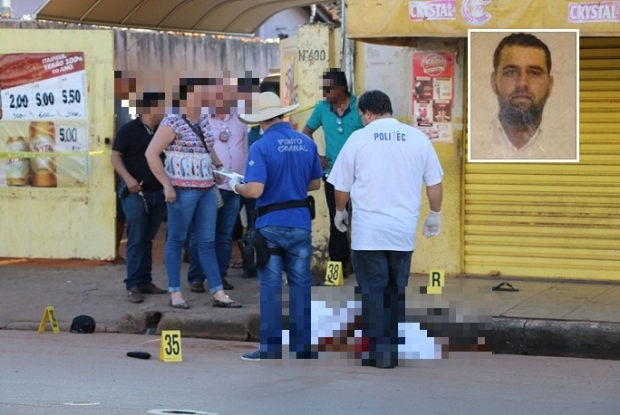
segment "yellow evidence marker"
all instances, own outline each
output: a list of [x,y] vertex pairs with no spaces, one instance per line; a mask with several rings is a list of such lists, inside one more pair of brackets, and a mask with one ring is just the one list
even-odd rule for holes
[[426,290],[426,294],[441,294],[443,288],[445,284],[445,277],[444,270],[429,270],[429,284]]
[[328,261],[327,265],[325,278],[324,285],[329,286],[343,286],[343,275],[342,262],[336,261]]
[[181,334],[179,330],[166,330],[161,333],[160,361],[167,362],[182,362]]
[[38,329],[38,333],[41,333],[45,331],[48,319],[50,320],[52,327],[53,333],[57,334],[61,332],[60,331],[58,324],[53,306],[49,306],[45,308],[40,325]]

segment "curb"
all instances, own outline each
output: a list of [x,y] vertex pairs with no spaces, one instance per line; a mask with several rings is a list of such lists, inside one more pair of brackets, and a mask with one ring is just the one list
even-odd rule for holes
[[605,359],[620,360],[620,323],[592,322],[557,320],[546,320],[515,318],[493,317],[493,334],[491,338],[491,349],[494,353],[505,354],[518,354]]
[[254,313],[230,315],[224,319],[219,316],[180,312],[136,311],[136,312],[124,314],[118,325],[118,333],[141,334],[150,329],[158,335],[164,330],[180,330],[183,337],[191,337],[223,340],[246,341],[258,341],[260,333],[259,313]]
[[257,340],[259,337],[259,315],[255,314],[232,316],[225,320],[219,319],[212,316],[194,315],[172,312],[164,315],[157,327],[156,333],[159,334],[164,330],[180,330],[183,335],[189,337],[206,338],[220,340],[242,341]]
[[[532,319],[501,317],[492,317],[492,332],[487,342],[494,354],[512,354],[620,360],[620,323],[604,322],[593,322],[541,319]],[[109,333],[144,334],[147,330],[159,334],[164,330],[181,330],[183,337],[189,337],[236,341],[258,341],[260,334],[259,314],[255,311],[247,314],[229,315],[225,317],[192,313],[151,311],[135,311],[125,314],[118,324],[97,324],[96,333]],[[8,324],[1,329],[36,331],[40,323],[23,321],[17,321]],[[70,323],[60,322],[59,326],[61,331],[68,332]],[[436,329],[441,329],[442,324],[438,324]]]

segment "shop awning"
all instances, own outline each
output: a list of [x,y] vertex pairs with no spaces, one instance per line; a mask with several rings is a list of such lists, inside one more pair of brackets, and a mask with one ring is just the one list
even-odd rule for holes
[[97,25],[170,31],[208,33],[224,33],[246,35],[253,34],[263,22],[278,12],[291,8],[306,6],[320,2],[310,0],[48,0],[36,14],[37,19]]
[[580,36],[620,36],[620,1],[537,0],[421,0],[417,1],[399,0],[347,0],[346,21],[347,36],[352,39],[378,43],[402,43],[402,38],[423,37],[467,37],[468,29],[580,29]]

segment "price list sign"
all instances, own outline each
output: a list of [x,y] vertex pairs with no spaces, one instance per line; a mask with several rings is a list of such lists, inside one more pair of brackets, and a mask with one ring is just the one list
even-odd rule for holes
[[62,53],[29,53],[0,55],[0,156],[0,186],[65,187],[81,187],[86,185],[88,166],[88,122],[87,117],[85,57],[83,52],[66,52]]
[[86,119],[85,74],[84,53],[59,53],[57,54],[12,54],[0,56],[0,94],[2,105],[2,119],[7,120]]

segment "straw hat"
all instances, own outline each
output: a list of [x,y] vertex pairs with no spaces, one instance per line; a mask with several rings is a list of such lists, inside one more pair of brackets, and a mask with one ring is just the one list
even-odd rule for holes
[[264,92],[259,94],[259,110],[257,114],[246,114],[239,117],[243,122],[250,124],[259,123],[288,113],[296,109],[299,104],[283,107],[279,96],[272,92]]

